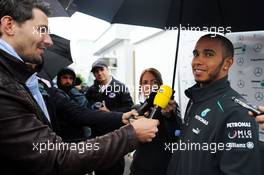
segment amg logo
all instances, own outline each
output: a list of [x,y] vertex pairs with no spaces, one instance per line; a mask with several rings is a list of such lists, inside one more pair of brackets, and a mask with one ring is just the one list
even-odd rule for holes
[[241,139],[248,138],[252,138],[252,131],[250,130],[236,130],[232,131],[228,133],[228,137],[231,139],[237,139],[235,138]]
[[249,122],[230,122],[232,123],[227,123],[227,128],[242,127],[251,127],[251,123]]
[[251,130],[240,130],[236,131],[238,132],[238,138],[252,138],[252,134]]
[[199,120],[201,122],[206,125],[208,125],[209,122],[198,115],[195,115],[195,119]]

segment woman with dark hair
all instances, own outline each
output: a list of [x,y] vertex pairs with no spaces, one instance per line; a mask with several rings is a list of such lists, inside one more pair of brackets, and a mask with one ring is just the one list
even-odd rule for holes
[[[160,122],[159,131],[156,138],[152,142],[145,144],[139,144],[134,154],[132,164],[130,168],[131,172],[131,175],[165,175],[167,170],[168,163],[172,154],[169,149],[165,149],[167,144],[174,142],[176,142],[177,138],[175,135],[176,131],[179,130],[181,123],[180,113],[177,105],[175,101],[171,100],[166,108],[158,118]],[[141,99],[139,100],[145,100],[149,95],[152,91],[157,91],[162,84],[163,84],[162,77],[160,73],[157,69],[153,68],[148,68],[143,71],[140,77],[139,83],[140,87],[139,95]]]
[[162,77],[160,73],[157,69],[153,68],[149,68],[142,71],[139,82],[139,100],[143,102],[148,97],[151,92],[156,91],[159,89],[159,88],[163,83]]

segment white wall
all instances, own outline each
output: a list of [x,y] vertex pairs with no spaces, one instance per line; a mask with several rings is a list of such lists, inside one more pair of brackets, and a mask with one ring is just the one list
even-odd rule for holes
[[94,48],[94,43],[88,40],[75,40],[71,41],[71,52],[73,60],[73,63],[69,66],[75,70],[75,72],[81,74],[88,82],[88,78],[91,73],[90,72],[92,63],[96,60],[96,57],[93,56]]
[[117,68],[114,72],[113,76],[118,80],[125,84],[129,89],[132,97],[134,96],[133,93],[133,78],[134,72],[133,67],[133,47],[129,40],[121,40],[121,41],[117,43],[109,48],[105,50],[96,57],[102,57],[117,58]]
[[167,85],[171,86],[172,82],[172,76],[173,72],[174,60],[176,45],[177,32],[173,31],[168,31],[170,32],[162,32],[152,37],[135,44],[135,66],[136,64],[135,72],[135,76],[136,83],[137,87],[139,84],[139,80],[141,72],[145,69],[151,67],[155,68],[161,72],[164,84]]
[[112,76],[116,77],[119,80],[127,84],[130,83],[130,78],[132,73],[132,65],[133,67],[132,60],[132,46],[129,42],[128,40],[121,40],[121,41],[110,48],[106,50],[99,55],[96,56],[99,57],[104,57],[117,58],[117,69],[115,75]]

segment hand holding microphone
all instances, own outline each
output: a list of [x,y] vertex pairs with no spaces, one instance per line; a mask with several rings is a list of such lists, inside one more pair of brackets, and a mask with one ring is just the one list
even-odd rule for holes
[[245,108],[251,112],[253,116],[254,114],[255,116],[258,115],[264,114],[264,113],[255,107],[244,102],[240,100],[235,97],[232,97],[232,100],[236,103],[243,107],[244,108]]
[[250,115],[255,117],[256,122],[258,122],[262,130],[263,129],[264,131],[264,106],[260,106],[256,109],[254,109],[258,111],[258,113],[251,111],[249,111],[249,113]]
[[176,101],[171,99],[166,107],[166,108],[161,110],[162,115],[168,118],[171,118],[169,117],[177,115],[177,112],[179,112],[179,109],[177,109],[178,105],[177,105]]
[[154,99],[153,106],[154,104],[154,108],[152,109],[150,114],[148,118],[157,118],[158,115],[160,115],[162,109],[165,109],[168,104],[170,101],[173,94],[173,89],[168,86],[164,85],[162,86],[161,86],[157,93],[157,94]]
[[249,110],[249,115],[254,116],[256,117],[256,121],[259,123],[261,128],[264,129],[264,106],[260,106],[257,108],[246,103],[234,97],[232,97],[232,100],[236,103],[240,105],[248,110]]
[[260,115],[256,116],[256,120],[260,125],[260,126],[264,131],[264,106],[259,106],[259,110],[263,113]]
[[138,114],[138,115],[143,116],[145,113],[146,112],[152,107],[154,106],[153,102],[154,102],[155,97],[157,93],[158,92],[151,92],[149,96],[141,106],[137,109],[136,110]]
[[128,124],[139,118],[138,115],[137,111],[133,109],[134,110],[128,111],[130,112],[123,113],[122,117],[122,121],[124,124]]
[[[149,96],[142,105],[141,105],[137,108],[136,108],[134,112],[131,113],[132,115],[130,115],[128,119],[131,122],[135,120],[136,118],[137,120],[137,116],[142,116],[148,111],[149,111],[150,108],[154,106],[153,103],[155,97],[157,93],[158,92],[151,92]],[[135,114],[136,111],[137,115],[134,115],[132,114]]]
[[[158,117],[156,116],[160,114],[162,109],[168,110],[172,110],[170,109],[174,107],[173,106],[177,107],[175,101],[172,101],[171,98],[173,94],[173,89],[168,86],[162,85],[158,91],[159,92],[152,92],[149,96],[149,97],[136,111],[140,117],[141,116],[145,114],[144,113],[148,111],[151,107],[155,107],[151,110],[150,116],[149,114],[148,118],[156,118]],[[135,119],[135,117],[130,115],[129,120],[131,120]],[[166,108],[170,102],[168,109],[166,109]]]

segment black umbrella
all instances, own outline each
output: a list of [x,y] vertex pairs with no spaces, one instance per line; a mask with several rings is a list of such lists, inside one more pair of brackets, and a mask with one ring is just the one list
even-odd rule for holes
[[[263,15],[261,15],[262,8],[264,7],[264,1],[260,0],[243,1],[221,0],[75,0],[70,4],[73,6],[79,11],[105,20],[111,23],[117,23],[138,25],[155,27],[164,29],[174,27],[178,29],[184,29],[195,30],[217,30],[220,32],[227,32],[264,30]],[[180,30],[179,30],[178,35],[173,78],[173,87],[175,78],[180,34]]]
[[46,2],[50,4],[51,11],[51,15],[48,17],[69,17],[69,15],[67,11],[62,5],[60,1],[56,0],[44,0],[42,1]]
[[206,26],[211,27],[226,27],[231,26],[233,31],[264,30],[264,23],[261,22],[263,17],[260,13],[263,9],[264,2],[261,0],[241,1],[223,0],[143,0],[73,0],[72,6],[76,7],[78,11],[103,19],[112,23],[131,24],[161,28],[170,27],[177,27],[181,24],[186,27],[190,26],[198,27],[202,27]]
[[48,17],[68,17],[72,15],[73,13],[77,11],[76,5],[72,3],[75,1],[73,0],[44,0],[42,1],[46,2],[50,4],[51,11],[51,15]]
[[54,78],[61,69],[68,66],[69,65],[73,62],[72,59],[70,49],[70,41],[61,37],[55,35],[51,35],[51,37],[53,41],[53,46],[49,47],[45,52],[43,56],[44,60],[44,64],[39,75],[42,78],[44,78],[50,81]]

